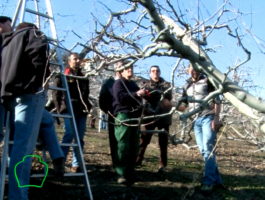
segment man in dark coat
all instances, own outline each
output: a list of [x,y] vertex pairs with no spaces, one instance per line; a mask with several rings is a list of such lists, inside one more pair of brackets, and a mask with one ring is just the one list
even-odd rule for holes
[[[2,34],[13,31],[12,30],[11,23],[12,22],[11,18],[4,16],[0,16],[0,70],[1,68],[1,60],[2,44],[3,41]],[[0,144],[4,137],[3,130],[5,115],[6,110],[5,109],[2,105],[1,101],[0,104]]]
[[114,125],[112,124],[111,123],[115,123],[114,120],[114,118],[109,114],[110,112],[113,116],[113,109],[112,102],[113,104],[112,88],[116,78],[116,80],[119,78],[117,74],[117,72],[115,78],[111,77],[110,78],[103,81],[103,84],[100,91],[99,100],[99,106],[101,110],[108,114],[108,121],[110,122],[112,122],[108,124],[109,139],[111,155],[113,167],[114,167],[115,155],[116,155],[117,147],[117,141],[115,137],[114,130]]
[[[151,66],[149,74],[150,74],[151,80],[144,84],[144,89],[147,90],[150,95],[145,96],[144,99],[150,104],[152,109],[155,110],[161,98],[161,96],[167,89],[171,87],[170,84],[160,77],[161,72],[159,66]],[[158,172],[161,173],[165,172],[165,168],[167,165],[167,156],[168,136],[164,133],[159,133],[160,158],[159,167]],[[135,165],[141,165],[144,155],[146,149],[152,138],[152,134],[148,133],[142,133],[140,140],[140,149],[138,157]],[[156,128],[159,130],[164,129],[169,133],[169,127],[171,124],[172,119],[171,115],[159,119],[156,122],[146,126],[145,127],[146,130],[153,130]],[[164,96],[164,100],[161,102],[159,110],[157,114],[161,114],[168,113],[171,109],[171,104],[170,102],[172,98],[172,93],[170,89]],[[146,112],[146,116],[155,114],[150,112]]]
[[[72,105],[78,132],[82,150],[84,146],[84,142],[83,138],[86,130],[86,122],[87,116],[91,108],[91,105],[88,100],[89,94],[89,79],[76,79],[67,77],[68,88],[70,93],[71,101]],[[69,66],[65,70],[65,74],[68,75],[83,76],[85,75],[81,72],[79,55],[76,53],[71,53],[68,58],[68,62]],[[60,114],[68,113],[65,101],[65,93],[61,91],[55,90],[53,92],[53,100],[57,110],[57,111]],[[64,117],[65,129],[65,133],[61,143],[71,143],[73,140],[73,135],[71,126],[70,119]],[[77,157],[77,148],[74,148],[73,155],[72,168],[72,172],[80,172],[79,163]],[[60,76],[57,76],[54,81],[54,87],[62,87],[62,82]],[[62,148],[66,159],[70,147],[64,146]]]
[[[40,126],[43,134],[46,146],[54,163],[57,167],[56,171],[62,176],[64,172],[63,153],[59,144],[55,131],[53,118],[44,108],[47,96],[47,90],[42,86],[49,75],[49,61],[48,63],[49,48],[47,40],[44,34],[38,30],[34,24],[26,23],[20,23],[17,27],[15,32],[6,33],[3,38],[2,49],[1,86],[1,96],[4,106],[10,111],[15,113],[14,126],[14,144],[12,148],[9,171],[9,192],[8,199],[13,200],[28,200],[28,187],[29,183],[31,163],[32,155],[36,142]],[[18,187],[18,180],[20,185],[24,187]]]

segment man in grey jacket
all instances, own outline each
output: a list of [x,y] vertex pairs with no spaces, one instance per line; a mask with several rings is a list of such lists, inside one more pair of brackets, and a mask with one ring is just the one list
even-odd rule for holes
[[[214,150],[216,135],[218,130],[220,126],[219,117],[220,109],[220,105],[215,101],[209,104],[200,114],[194,123],[194,131],[197,143],[199,147],[200,153],[202,154],[205,164],[205,173],[202,186],[201,191],[206,194],[211,192],[215,187],[223,187],[223,183],[220,175],[216,161],[216,155]],[[189,74],[191,75],[183,89],[183,97],[188,96],[198,100],[203,99],[211,92],[213,92],[215,89],[206,76],[193,69],[191,65],[189,67]],[[177,110],[183,111],[187,110],[191,111],[199,107],[201,103],[194,103],[184,102]]]

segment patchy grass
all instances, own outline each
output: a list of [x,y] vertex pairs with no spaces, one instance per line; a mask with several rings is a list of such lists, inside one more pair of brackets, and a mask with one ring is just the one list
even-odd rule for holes
[[[200,200],[204,199],[227,200],[265,200],[265,190],[264,153],[260,152],[254,153],[257,147],[247,142],[229,141],[221,138],[218,144],[217,151],[217,160],[224,184],[228,186],[228,190],[217,190],[210,195],[206,197],[201,194],[199,189],[204,165],[198,149],[188,149],[181,145],[175,146],[169,145],[167,173],[161,175],[157,173],[158,168],[159,154],[158,140],[156,136],[153,136],[151,144],[149,145],[145,155],[145,159],[142,166],[136,169],[138,180],[132,187],[127,187],[116,183],[116,176],[111,164],[108,136],[106,131],[97,134],[97,130],[88,128],[85,138],[84,158],[86,165],[92,192],[95,200],[113,200],[117,199],[142,200]],[[47,178],[42,188],[30,188],[29,193],[30,199],[35,200],[47,200],[48,198],[69,200],[86,199],[90,199],[85,195],[84,182],[83,178],[78,178],[71,177],[67,178]],[[63,134],[61,127],[57,127],[58,136],[61,138]],[[67,167],[71,166],[71,161],[72,157],[68,155]],[[31,179],[31,183],[37,183],[41,180],[35,179]],[[36,154],[41,155],[37,150]],[[195,144],[194,139],[191,144]]]

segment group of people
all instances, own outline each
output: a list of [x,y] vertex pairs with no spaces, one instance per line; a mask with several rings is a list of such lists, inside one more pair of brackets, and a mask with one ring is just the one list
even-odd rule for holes
[[[44,109],[47,98],[47,87],[43,84],[50,74],[49,67],[49,45],[45,36],[33,23],[20,23],[14,32],[11,27],[12,20],[8,17],[0,16],[0,42],[1,62],[0,69],[1,91],[0,120],[0,141],[4,136],[3,131],[4,117],[6,110],[10,111],[12,118],[12,132],[14,143],[9,153],[10,157],[9,176],[9,190],[8,199],[13,200],[17,199],[28,200],[28,187],[19,187],[16,178],[18,178],[20,185],[29,185],[32,157],[27,157],[23,162],[16,166],[25,156],[32,155],[39,132],[53,161],[55,176],[63,176],[66,160],[69,150],[68,146],[60,146],[55,130],[53,118],[49,112]],[[131,185],[136,181],[135,166],[142,164],[145,151],[152,138],[152,134],[146,133],[140,134],[139,123],[138,119],[142,116],[156,115],[168,113],[171,109],[172,93],[170,89],[170,84],[161,77],[161,69],[155,65],[150,67],[150,80],[141,88],[132,80],[133,74],[133,67],[128,65],[127,61],[117,62],[115,68],[116,72],[115,77],[104,81],[100,92],[99,103],[101,110],[108,114],[108,126],[112,163],[118,176],[117,183]],[[216,133],[218,129],[220,106],[214,102],[200,113],[194,125],[194,130],[197,143],[205,162],[205,175],[201,190],[208,193],[217,185],[222,185],[222,180],[219,173],[215,158],[214,149]],[[66,77],[75,120],[82,149],[84,145],[84,136],[86,129],[87,116],[90,112],[91,106],[88,100],[89,94],[89,80]],[[190,96],[196,99],[202,99],[215,89],[204,75],[194,70],[190,64],[189,71],[191,76],[183,90],[183,96]],[[167,160],[168,138],[166,134],[159,132],[160,159],[157,172],[162,173],[166,172]],[[169,115],[165,117],[143,121],[145,130],[163,129],[168,132],[173,118]],[[70,53],[68,60],[68,66],[65,70],[65,75],[84,76],[80,67],[80,59],[78,53]],[[54,104],[58,113],[64,115],[69,112],[65,99],[67,98],[63,91],[54,90],[52,94]],[[65,132],[61,143],[71,143],[74,137],[70,120],[64,117]],[[80,172],[80,167],[77,149],[74,148],[71,172]],[[200,104],[185,102],[177,109],[183,111],[197,108]],[[54,80],[54,86],[63,88],[63,82],[60,76],[56,76]],[[149,103],[149,108],[145,107],[143,101]],[[160,103],[161,95],[165,96]]]
[[[137,176],[135,174],[135,166],[141,165],[144,158],[145,151],[152,138],[152,134],[148,133],[140,133],[139,128],[139,121],[134,119],[140,119],[141,115],[148,116],[169,113],[172,107],[171,103],[172,95],[170,83],[166,82],[161,76],[161,69],[155,65],[150,67],[149,74],[151,79],[144,83],[142,89],[132,80],[133,74],[133,70],[132,66],[126,67],[126,62],[119,62],[115,68],[117,72],[115,78],[110,78],[104,81],[101,90],[99,98],[99,107],[106,113],[108,113],[109,131],[109,137],[112,161],[118,177],[117,182],[123,184],[130,184],[134,183]],[[221,187],[223,186],[222,180],[216,162],[214,149],[216,134],[220,124],[219,120],[220,106],[217,99],[206,107],[203,111],[199,113],[194,124],[194,130],[197,143],[205,162],[205,173],[203,183],[201,188],[202,192],[207,193],[211,192],[216,186]],[[209,93],[214,91],[214,88],[206,76],[196,71],[189,65],[189,74],[191,75],[183,89],[183,97],[192,97],[195,99],[204,99]],[[169,133],[169,127],[172,121],[171,114],[160,118],[156,118],[142,121],[146,125],[142,128],[145,130],[163,129]],[[159,161],[158,173],[163,173],[166,171],[167,161],[168,137],[165,133],[159,133],[160,160]],[[199,107],[200,103],[191,103],[184,101],[177,109],[180,111],[192,110]],[[149,104],[149,108],[144,108],[144,101]],[[160,99],[163,94],[163,100]],[[111,99],[112,101],[105,101]]]
[[[172,94],[170,89],[164,96],[164,99],[161,103],[159,108],[156,113],[149,112],[148,110],[143,111],[143,99],[148,102],[153,109],[151,110],[156,110],[162,94],[170,87],[170,84],[160,77],[160,69],[157,65],[150,68],[150,81],[144,84],[143,88],[141,90],[138,86],[132,79],[133,75],[133,66],[125,67],[128,62],[118,62],[115,67],[116,73],[115,78],[111,78],[104,80],[99,97],[99,107],[106,113],[108,113],[108,119],[109,137],[112,161],[116,172],[118,175],[118,183],[125,184],[131,184],[135,182],[135,165],[141,165],[143,160],[145,151],[151,140],[152,134],[144,133],[140,135],[139,126],[138,127],[139,122],[136,120],[132,121],[133,118],[140,118],[143,113],[146,116],[156,114],[163,114],[169,112],[171,109],[171,104]],[[167,134],[159,133],[160,159],[158,172],[163,173],[167,164],[167,153],[168,139]],[[153,130],[157,127],[159,130],[164,129],[169,132],[169,126],[171,123],[171,116],[170,116],[157,120],[146,123],[150,125],[143,127],[147,130]],[[128,122],[120,124],[119,123],[127,120]],[[146,94],[150,92],[150,96]]]

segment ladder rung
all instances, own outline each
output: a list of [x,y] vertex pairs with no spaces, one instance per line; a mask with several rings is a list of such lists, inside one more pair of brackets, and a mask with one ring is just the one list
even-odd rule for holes
[[61,66],[61,64],[57,62],[49,61],[50,64]]
[[65,146],[74,147],[78,147],[78,144],[72,143],[60,143],[60,146]]
[[65,172],[64,177],[77,176],[84,176],[84,173],[66,173]]
[[[78,144],[72,143],[60,143],[60,146],[65,146],[74,147],[78,147]],[[40,142],[36,142],[36,145],[42,145],[44,144]],[[9,141],[9,144],[14,144],[14,141]]]
[[[43,143],[41,142],[36,142],[36,145],[43,145]],[[14,141],[9,141],[8,144],[14,144]]]
[[53,117],[66,118],[72,118],[72,116],[70,115],[65,115],[59,114],[51,113]]
[[[64,177],[79,176],[84,176],[84,173],[66,173],[65,172]],[[45,174],[33,174],[29,177],[32,178],[41,178],[45,176]],[[53,175],[49,175],[48,173],[47,177],[56,177]],[[8,176],[8,175],[6,175],[5,177],[7,180]]]
[[25,11],[30,13],[38,15],[49,19],[54,19],[52,17],[46,14],[45,14],[38,12],[35,11],[27,8],[26,7]]
[[50,37],[46,37],[47,39],[47,40],[55,42],[58,42],[57,39],[54,39]]
[[64,88],[57,87],[53,86],[49,86],[49,89],[53,90],[66,91],[66,89]]

